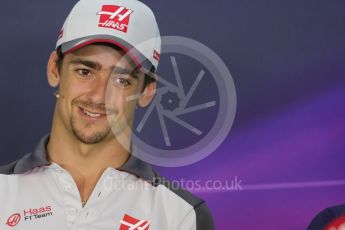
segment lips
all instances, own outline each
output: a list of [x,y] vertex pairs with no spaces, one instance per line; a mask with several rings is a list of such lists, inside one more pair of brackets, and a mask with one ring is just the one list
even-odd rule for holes
[[85,110],[83,110],[84,114],[93,118],[99,117],[103,115],[105,114],[95,113]]
[[79,107],[80,112],[87,117],[91,119],[97,119],[105,117],[107,115],[103,112],[101,112],[91,111],[84,108]]

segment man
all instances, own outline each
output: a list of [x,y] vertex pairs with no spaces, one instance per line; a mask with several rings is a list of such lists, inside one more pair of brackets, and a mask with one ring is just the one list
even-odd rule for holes
[[212,218],[204,201],[181,189],[173,189],[147,164],[130,154],[131,145],[130,136],[136,106],[147,106],[152,99],[156,88],[155,80],[151,78],[158,67],[160,48],[160,35],[154,15],[147,6],[136,0],[81,0],[74,7],[67,18],[59,35],[56,48],[49,58],[47,72],[49,85],[58,87],[57,98],[51,133],[40,141],[35,151],[12,163],[0,168],[0,229],[103,229],[137,230],[188,229],[213,229]]
[[335,206],[329,207],[323,210],[316,215],[311,222],[308,227],[308,230],[341,230],[345,228],[345,205],[339,205]]

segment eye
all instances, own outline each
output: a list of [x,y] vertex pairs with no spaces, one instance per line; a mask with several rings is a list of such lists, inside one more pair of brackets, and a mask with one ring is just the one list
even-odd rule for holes
[[77,69],[76,71],[81,78],[84,78],[91,77],[92,73],[91,70],[87,69]]
[[127,87],[131,85],[131,82],[127,79],[123,77],[113,77],[112,80],[113,85],[119,87],[123,88]]

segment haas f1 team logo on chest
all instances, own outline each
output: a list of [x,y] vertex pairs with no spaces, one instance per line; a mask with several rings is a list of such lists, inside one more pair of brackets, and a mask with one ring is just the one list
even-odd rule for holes
[[129,23],[130,16],[133,12],[132,10],[128,9],[123,6],[109,5],[103,5],[101,11],[98,12],[97,15],[100,15],[100,20],[98,26],[101,27],[110,28],[118,30],[127,33],[127,31]]
[[130,216],[126,214],[125,214],[123,218],[120,222],[121,224],[119,230],[149,230],[150,221],[144,220],[140,220]]
[[22,217],[24,222],[38,221],[43,219],[44,218],[50,217],[53,216],[52,206],[45,206],[44,207],[34,208],[23,209],[22,214],[18,213],[16,213],[12,215],[7,219],[6,224],[7,225],[10,227],[14,227],[21,221]]
[[21,215],[18,213],[14,213],[16,214],[11,215],[7,220],[6,224],[11,227],[12,227],[16,226],[19,222],[21,218]]

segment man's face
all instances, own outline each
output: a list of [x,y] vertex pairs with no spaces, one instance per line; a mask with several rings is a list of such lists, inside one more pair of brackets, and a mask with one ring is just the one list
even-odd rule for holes
[[61,68],[59,72],[60,78],[60,87],[59,92],[61,96],[57,104],[57,115],[62,125],[80,141],[87,144],[94,144],[121,134],[123,132],[130,129],[133,121],[135,108],[137,103],[137,99],[132,100],[128,100],[128,97],[142,93],[144,82],[144,74],[137,72],[133,73],[133,66],[123,56],[122,52],[111,47],[97,44],[98,45],[90,45],[68,54],[64,58]]

